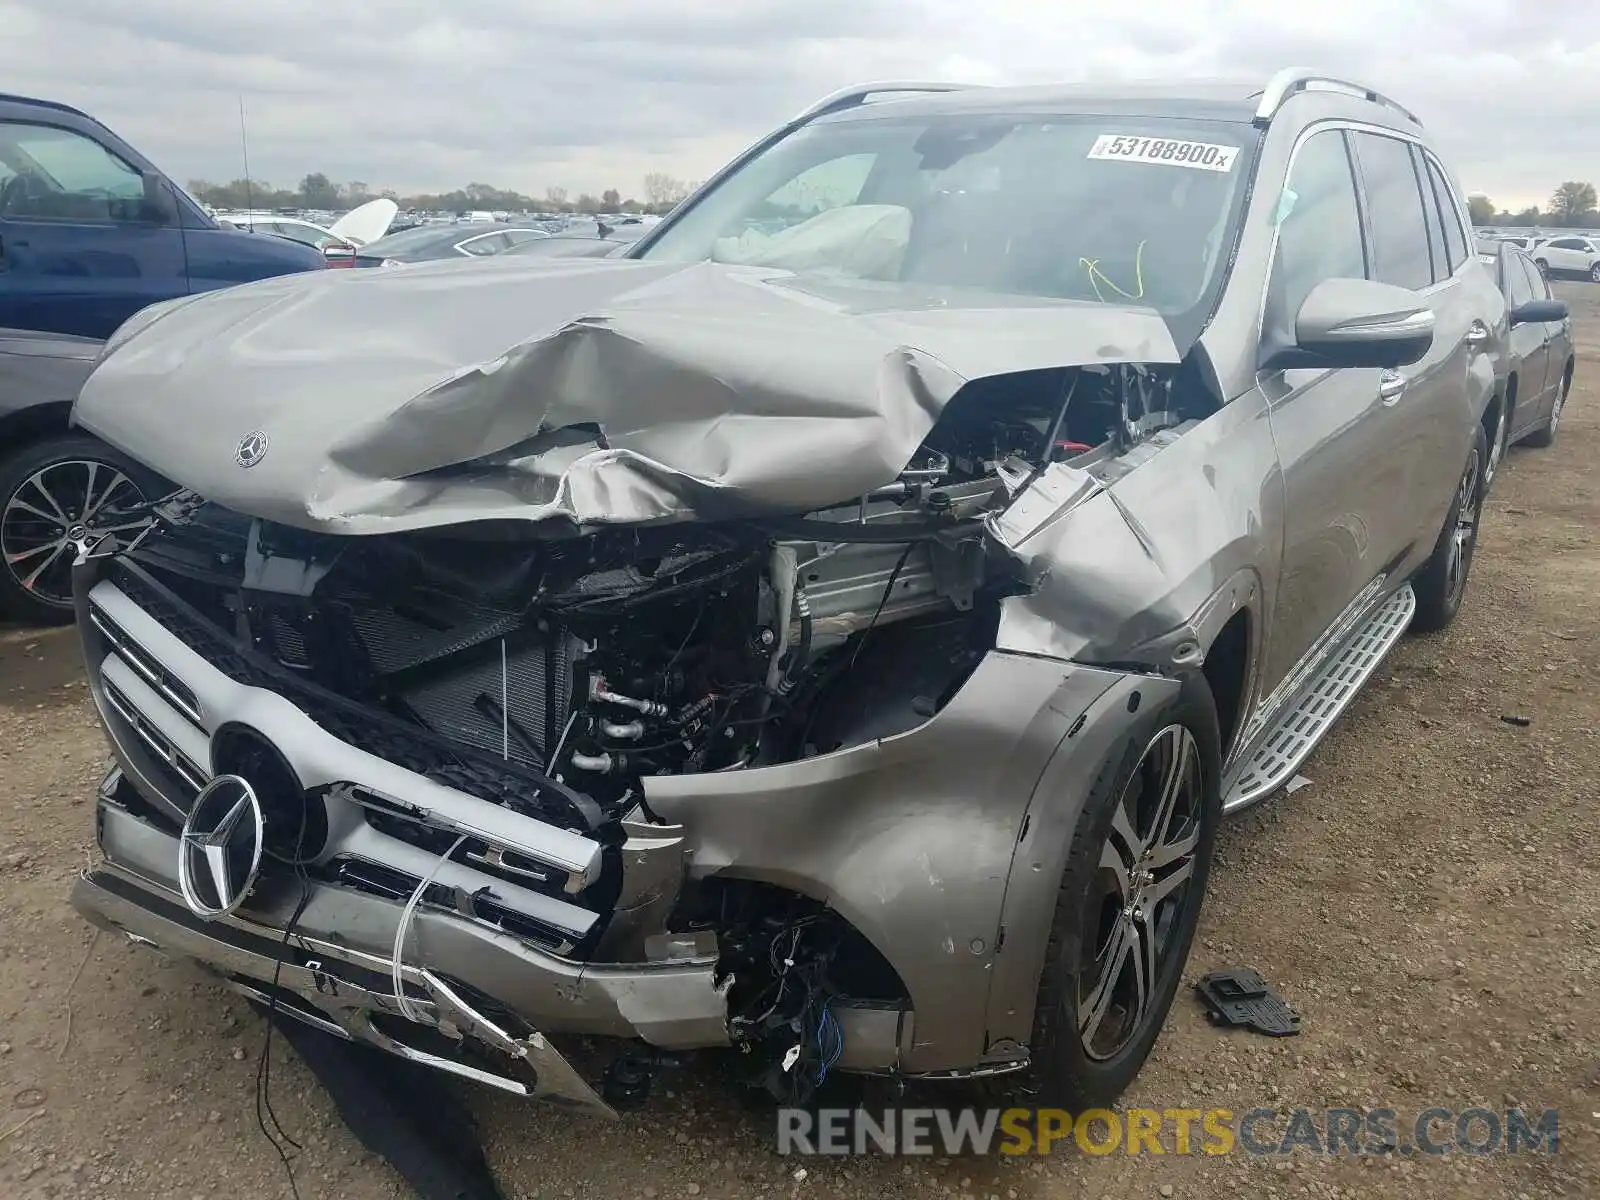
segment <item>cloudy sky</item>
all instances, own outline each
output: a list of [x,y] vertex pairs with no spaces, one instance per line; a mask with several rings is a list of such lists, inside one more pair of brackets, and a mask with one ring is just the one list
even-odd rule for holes
[[240,170],[238,96],[245,96],[252,173],[283,187],[310,171],[410,193],[478,181],[540,195],[547,186],[638,194],[646,171],[700,179],[736,150],[823,93],[848,82],[898,77],[1026,82],[1187,75],[1262,80],[1284,64],[1353,72],[1403,99],[1433,131],[1469,190],[1485,192],[1504,208],[1539,203],[1564,179],[1600,181],[1600,15],[1575,0],[1547,0],[1539,6],[1505,0],[1151,0],[1120,6],[1058,0],[550,0],[0,0],[0,79],[5,89],[85,106],[179,179],[233,179]]

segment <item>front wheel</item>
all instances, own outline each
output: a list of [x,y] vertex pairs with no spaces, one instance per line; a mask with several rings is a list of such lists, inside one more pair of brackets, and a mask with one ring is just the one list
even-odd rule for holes
[[148,522],[142,514],[129,512],[153,497],[151,477],[111,448],[83,433],[68,433],[20,447],[0,459],[0,614],[34,624],[62,624],[73,619],[71,572],[79,547],[108,536],[129,539]]
[[1453,622],[1464,597],[1477,542],[1484,494],[1484,468],[1488,455],[1485,432],[1479,427],[1434,551],[1412,582],[1417,603],[1410,629],[1424,633],[1441,629]]
[[1043,1102],[1076,1110],[1110,1103],[1134,1080],[1158,1038],[1180,982],[1198,924],[1221,814],[1219,732],[1215,704],[1203,675],[1188,675],[1175,701],[1135,721],[1120,749],[1102,766],[1079,819],[1058,898],[1036,1005],[1031,1081]]
[[1592,282],[1600,283],[1600,261],[1598,261],[1590,267],[1589,276]]
[[1535,260],[1541,276],[1548,279],[1550,274],[1550,268],[1547,260],[1540,258]]

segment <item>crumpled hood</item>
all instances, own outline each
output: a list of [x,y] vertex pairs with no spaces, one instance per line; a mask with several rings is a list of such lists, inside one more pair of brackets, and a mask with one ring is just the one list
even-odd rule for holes
[[566,519],[583,526],[803,512],[841,503],[895,480],[952,396],[970,379],[1043,368],[1118,362],[1172,363],[1179,357],[1163,320],[1152,310],[922,289],[900,284],[830,282],[770,269],[712,263],[511,259],[286,276],[148,309],[122,329],[81,391],[75,421],[170,479],[234,510],[304,529],[361,534],[444,526],[482,519]]

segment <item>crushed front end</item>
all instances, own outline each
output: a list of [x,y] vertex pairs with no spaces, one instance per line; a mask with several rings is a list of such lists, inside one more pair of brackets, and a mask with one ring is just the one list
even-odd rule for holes
[[[492,524],[427,534],[348,538],[285,528],[180,494],[133,549],[79,563],[76,598],[90,682],[118,760],[100,793],[97,833],[105,861],[79,880],[73,901],[93,921],[215,969],[233,988],[318,1026],[501,1088],[604,1110],[607,1105],[546,1035],[600,1035],[667,1051],[733,1045],[752,1050],[752,1079],[791,1097],[832,1069],[916,1073],[1008,1069],[1026,1061],[1020,1042],[983,1038],[983,1009],[1004,883],[1028,791],[1069,718],[1049,704],[1071,676],[1087,701],[1108,685],[1100,672],[991,652],[998,608],[973,515],[991,500],[993,478],[945,487],[938,530],[900,494],[770,530],[739,522],[546,538]],[[216,874],[190,821],[206,788],[224,777],[248,780],[261,814],[260,860],[215,844]],[[931,1010],[919,1031],[914,992],[934,994],[965,973],[966,999]],[[1002,698],[1037,718],[1013,728]]]
[[[703,265],[614,265],[543,274],[441,274],[458,319],[438,322],[439,292],[373,277],[356,290],[374,309],[329,337],[329,293],[278,281],[143,318],[102,361],[74,410],[83,426],[183,485],[133,547],[83,556],[74,583],[89,680],[117,758],[97,806],[102,862],[79,881],[74,902],[91,920],[210,967],[241,992],[329,1031],[516,1092],[608,1107],[552,1040],[572,1035],[617,1039],[623,1056],[735,1046],[753,1082],[796,1102],[832,1070],[944,1078],[1025,1068],[1037,989],[1070,820],[1140,696],[1171,681],[1073,660],[1092,641],[1130,637],[1125,584],[1152,585],[1142,552],[1081,593],[1087,633],[1031,607],[1050,571],[1023,543],[1073,510],[1117,514],[1106,489],[1177,438],[1200,404],[1157,313],[1064,303],[966,311],[807,291],[795,279]],[[405,312],[407,354],[384,331]],[[336,404],[326,354],[342,362]]]

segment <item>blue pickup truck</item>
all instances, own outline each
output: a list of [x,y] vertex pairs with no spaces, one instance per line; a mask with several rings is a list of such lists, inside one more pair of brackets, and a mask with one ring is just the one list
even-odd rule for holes
[[327,265],[319,250],[287,240],[221,228],[191,197],[103,124],[79,110],[53,102],[0,94],[0,615],[42,622],[70,619],[70,564],[78,546],[128,522],[124,514],[160,485],[106,446],[68,426],[69,408],[103,341],[135,311],[161,300]]

